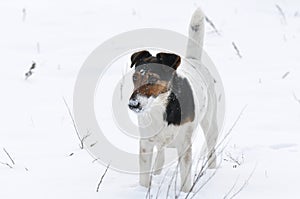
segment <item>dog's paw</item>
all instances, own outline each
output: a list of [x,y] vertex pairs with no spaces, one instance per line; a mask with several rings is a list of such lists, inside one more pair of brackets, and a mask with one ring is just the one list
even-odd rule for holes
[[149,182],[141,182],[140,180],[140,184],[139,182],[140,186],[142,186],[147,188],[151,185],[150,184]]
[[150,179],[142,178],[141,178],[139,182],[140,186],[142,186],[148,188],[150,185]]
[[184,185],[181,189],[182,192],[187,193],[191,191],[191,185]]
[[153,174],[156,175],[160,175],[162,171],[162,169],[158,169],[154,171]]

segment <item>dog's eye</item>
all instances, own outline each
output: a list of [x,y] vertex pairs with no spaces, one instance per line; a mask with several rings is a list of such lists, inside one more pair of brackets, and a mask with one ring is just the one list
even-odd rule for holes
[[132,80],[133,78],[133,82],[136,82],[138,79],[137,75],[133,75]]
[[158,80],[158,78],[154,76],[149,77],[149,80],[148,80],[150,84],[153,84],[157,82]]

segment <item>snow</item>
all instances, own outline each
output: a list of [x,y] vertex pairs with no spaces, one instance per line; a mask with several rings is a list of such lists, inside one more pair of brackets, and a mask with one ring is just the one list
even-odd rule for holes
[[[72,95],[77,73],[90,52],[107,39],[122,32],[144,27],[163,28],[173,30],[186,35],[190,17],[199,5],[217,27],[219,35],[206,23],[205,49],[217,66],[225,87],[227,107],[227,114],[224,134],[228,131],[245,105],[248,105],[241,118],[233,130],[227,145],[220,160],[224,159],[215,175],[198,194],[195,198],[223,198],[237,180],[237,184],[232,193],[236,193],[254,169],[254,173],[245,187],[235,198],[299,198],[300,160],[300,105],[294,98],[294,93],[300,100],[300,89],[299,85],[300,67],[299,47],[300,41],[300,3],[296,0],[283,0],[247,1],[235,0],[221,1],[213,0],[191,1],[157,1],[146,2],[134,0],[88,1],[28,0],[0,1],[0,35],[1,73],[0,82],[1,98],[0,103],[0,147],[7,150],[15,162],[12,169],[5,165],[0,164],[0,198],[12,199],[21,197],[26,198],[144,198],[148,189],[138,186],[138,176],[109,170],[97,194],[96,189],[105,167],[93,161],[89,154],[81,149],[70,118],[63,101],[63,96],[72,106]],[[152,192],[154,196],[167,169],[162,175],[154,178]],[[32,76],[25,80],[25,75],[34,60],[38,64]],[[0,161],[12,164],[4,151],[0,148]],[[240,51],[242,58],[238,57],[231,42],[234,42]],[[163,184],[161,198],[165,198],[167,182]],[[214,171],[207,171],[201,182],[205,181]],[[170,181],[174,167],[166,176],[166,182]],[[241,165],[236,165],[229,156],[241,161]],[[280,6],[285,15],[285,20],[275,5]],[[174,187],[170,191],[174,196]]]

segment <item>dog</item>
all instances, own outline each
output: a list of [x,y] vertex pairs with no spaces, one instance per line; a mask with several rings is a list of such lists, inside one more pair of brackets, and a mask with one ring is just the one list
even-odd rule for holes
[[[161,173],[165,159],[165,147],[176,148],[180,170],[181,184],[181,191],[186,192],[190,191],[192,184],[191,174],[192,160],[192,140],[193,134],[199,122],[204,133],[205,137],[208,154],[208,168],[216,168],[216,158],[215,149],[218,136],[218,129],[216,123],[216,112],[214,108],[217,102],[215,93],[213,88],[214,84],[214,80],[209,71],[202,68],[197,63],[201,62],[202,51],[204,32],[204,22],[205,16],[199,8],[193,13],[189,28],[189,37],[192,42],[196,42],[201,48],[196,48],[190,43],[188,43],[185,58],[191,62],[204,76],[202,82],[199,81],[200,88],[196,90],[191,86],[189,79],[180,73],[180,71],[188,70],[180,56],[172,53],[162,52],[153,55],[147,50],[136,52],[131,56],[131,68],[135,67],[132,79],[134,86],[134,90],[128,102],[129,109],[135,112],[138,116],[139,123],[143,123],[147,114],[151,116],[152,122],[147,128],[140,128],[141,139],[140,140],[140,154],[139,158],[140,174],[139,184],[148,188],[151,182],[150,171],[157,175]],[[153,160],[152,162],[154,146],[157,150],[157,155],[152,169]],[[151,134],[154,128],[156,134]]]

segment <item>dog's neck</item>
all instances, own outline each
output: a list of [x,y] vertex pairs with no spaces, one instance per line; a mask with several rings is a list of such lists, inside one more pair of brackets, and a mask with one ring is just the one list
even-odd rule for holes
[[187,79],[180,76],[175,72],[170,82],[170,86],[168,92],[161,94],[155,98],[150,97],[151,104],[144,113],[139,116],[140,125],[145,126],[145,124],[149,122],[149,117],[151,117],[152,123],[158,127],[154,128],[160,128],[163,126],[173,125],[178,126],[187,122],[193,122],[195,115],[195,107],[193,95],[191,87]]

